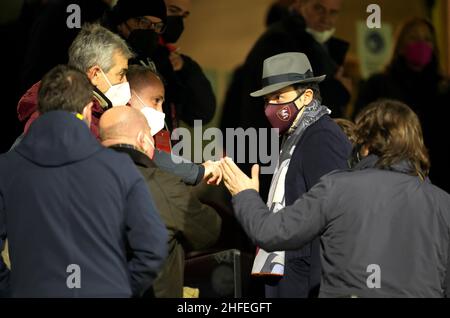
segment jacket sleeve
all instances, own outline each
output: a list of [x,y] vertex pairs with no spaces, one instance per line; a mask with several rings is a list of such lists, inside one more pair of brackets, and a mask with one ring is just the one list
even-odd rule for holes
[[0,193],[0,298],[6,297],[9,295],[10,289],[9,282],[10,272],[6,265],[2,255],[2,252],[4,248],[7,235],[6,230],[6,214],[4,210],[3,197]]
[[246,232],[253,242],[268,252],[280,250],[294,250],[302,248],[303,246],[322,233],[327,223],[327,195],[329,187],[325,179],[304,195],[291,206],[286,207],[277,213],[271,213],[268,207],[264,203],[257,192],[253,190],[246,190],[233,197],[232,201],[236,216]]
[[302,169],[307,188],[310,189],[316,185],[323,176],[335,170],[339,170],[348,169],[348,165],[347,160],[350,156],[351,152],[351,146],[349,141],[328,130],[320,130],[310,135],[302,146],[302,152],[303,158],[302,165]]
[[126,231],[131,257],[128,264],[131,280],[133,295],[139,297],[150,287],[160,270],[167,256],[167,244],[168,236],[167,231],[156,209],[144,180],[140,179],[132,188],[127,198],[126,212]]
[[215,209],[205,204],[201,203],[194,193],[190,191],[188,201],[184,203],[187,213],[185,219],[183,235],[187,248],[191,250],[200,250],[213,246],[218,239],[221,232],[221,225],[222,221]]
[[210,122],[214,117],[216,109],[216,98],[212,88],[211,84],[203,72],[200,66],[188,56],[182,55],[184,62],[183,68],[176,73],[186,92],[184,95],[186,97],[183,103],[181,118],[183,120],[191,126],[194,124],[194,120],[202,120],[204,124]]
[[213,245],[217,240],[220,234],[221,228],[221,219],[217,212],[211,207],[201,202],[192,189],[188,187],[173,176],[167,175],[164,182],[171,185],[163,187],[167,199],[171,206],[171,211],[175,225],[177,231],[181,233],[181,241],[185,247],[191,250],[200,250]]
[[171,159],[176,156],[162,151],[155,151],[153,161],[158,167],[164,171],[171,173],[181,178],[185,184],[190,185],[196,185],[200,183],[203,179],[205,170],[203,166],[199,165],[189,162],[183,158],[178,158],[184,162],[176,163]]

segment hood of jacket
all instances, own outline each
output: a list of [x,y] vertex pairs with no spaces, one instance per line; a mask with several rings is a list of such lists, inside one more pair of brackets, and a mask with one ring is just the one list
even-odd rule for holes
[[56,167],[82,161],[103,149],[99,142],[93,136],[85,122],[79,119],[72,113],[64,111],[53,111],[42,115],[34,121],[21,143],[15,149],[21,156],[34,163],[41,166]]

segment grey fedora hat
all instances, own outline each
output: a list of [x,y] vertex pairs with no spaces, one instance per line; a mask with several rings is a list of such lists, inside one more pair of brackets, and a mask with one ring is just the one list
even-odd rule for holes
[[276,55],[266,59],[263,66],[262,84],[263,88],[250,94],[253,97],[261,97],[272,93],[294,84],[307,83],[318,83],[323,81],[327,77],[325,75],[314,77],[313,71],[310,62],[305,54],[296,52],[289,52]]

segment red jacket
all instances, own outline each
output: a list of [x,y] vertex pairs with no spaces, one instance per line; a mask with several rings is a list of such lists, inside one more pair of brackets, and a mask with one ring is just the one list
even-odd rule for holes
[[[38,96],[38,92],[40,85],[40,81],[35,84],[23,95],[18,104],[17,108],[18,118],[21,122],[25,122],[24,133],[27,133],[28,130],[33,121],[40,116],[37,105]],[[94,95],[92,111],[92,119],[90,128],[92,133],[99,139],[99,121],[102,114],[110,107],[105,99],[98,92],[94,91]]]

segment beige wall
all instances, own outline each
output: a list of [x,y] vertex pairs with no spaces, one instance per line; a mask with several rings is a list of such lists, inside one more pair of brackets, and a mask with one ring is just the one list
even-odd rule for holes
[[181,39],[179,45],[182,51],[187,53],[193,57],[204,67],[229,71],[243,61],[255,41],[265,29],[264,24],[264,20],[267,8],[273,0],[193,0],[193,6],[191,15],[187,21],[186,26],[186,30]]

